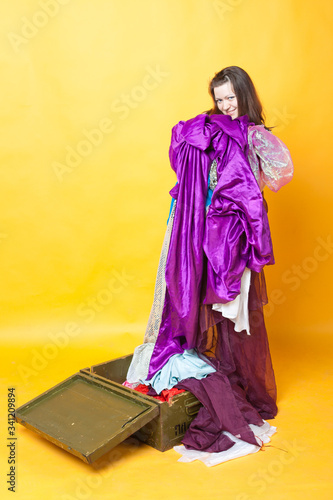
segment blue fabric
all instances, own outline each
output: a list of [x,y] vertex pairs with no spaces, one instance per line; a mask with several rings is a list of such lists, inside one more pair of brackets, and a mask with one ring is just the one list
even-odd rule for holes
[[171,198],[171,203],[170,207],[169,214],[167,221],[167,223],[168,225],[169,221],[173,207],[175,200],[174,198]]
[[213,191],[209,186],[210,184],[210,174],[209,172],[208,183],[208,189],[205,208],[207,212],[207,210],[211,203]]
[[[208,180],[208,189],[206,201],[206,207],[205,205],[206,210],[207,210],[211,203],[212,196],[213,192],[213,190],[211,190],[209,186],[210,184],[210,175],[209,173]],[[172,211],[175,200],[174,198],[171,198],[171,202],[168,219],[167,220],[167,225],[169,222],[170,216]]]
[[147,385],[151,385],[158,394],[165,389],[170,389],[176,385],[182,380],[193,377],[199,380],[206,377],[207,375],[216,371],[213,367],[200,358],[194,349],[186,350],[182,353],[173,355],[162,368],[151,379],[144,382]]

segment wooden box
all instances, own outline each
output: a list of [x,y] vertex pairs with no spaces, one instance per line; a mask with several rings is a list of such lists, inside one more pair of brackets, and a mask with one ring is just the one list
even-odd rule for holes
[[127,371],[133,355],[129,355],[83,369],[17,409],[15,415],[17,421],[87,463],[92,463],[131,435],[135,435],[140,440],[161,451],[165,451],[180,443],[184,434],[201,406],[200,402],[188,391],[174,396],[169,403],[160,401],[131,389],[122,385],[126,378]]

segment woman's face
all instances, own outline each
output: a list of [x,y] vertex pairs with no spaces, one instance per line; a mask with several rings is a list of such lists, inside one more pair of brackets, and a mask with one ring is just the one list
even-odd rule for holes
[[229,81],[219,86],[214,88],[214,94],[216,103],[219,110],[224,114],[230,115],[232,119],[238,118],[238,107],[237,98],[235,94],[234,90],[230,81]]

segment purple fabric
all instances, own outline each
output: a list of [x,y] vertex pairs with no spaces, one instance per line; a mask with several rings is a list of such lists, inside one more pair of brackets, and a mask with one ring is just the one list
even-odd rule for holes
[[259,426],[263,424],[261,417],[247,401],[244,396],[242,388],[236,385],[230,390],[230,382],[227,376],[218,371],[201,380],[193,378],[184,380],[176,386],[180,389],[186,389],[196,396],[203,405],[188,431],[183,438],[182,443],[189,448],[212,452],[219,452],[230,448],[235,443],[220,432],[227,431],[241,439],[252,444],[258,445],[253,433],[248,425],[248,421]]
[[[247,136],[248,122],[247,115],[233,121],[230,116],[220,115],[209,116],[204,114],[185,122],[180,122],[173,128],[170,150],[171,165],[177,175],[178,183],[171,193],[177,200],[174,222],[166,266],[166,283],[167,287],[161,325],[149,367],[148,380],[161,368],[172,355],[197,346],[200,333],[199,313],[201,304],[224,303],[231,301],[240,293],[240,282],[243,271],[247,267],[259,273],[265,265],[274,263],[272,246],[268,221],[261,193],[247,158]],[[218,181],[207,216],[204,211],[207,192],[207,180],[210,166],[213,159],[217,160]],[[202,286],[206,294],[201,298]]]
[[228,450],[234,443],[220,431],[228,431],[232,434],[252,444],[257,444],[253,433],[248,424],[262,425],[262,419],[273,419],[277,412],[275,379],[271,361],[266,331],[259,296],[261,295],[259,277],[256,273],[252,272],[249,302],[250,310],[250,322],[251,336],[246,335],[242,332],[235,332],[233,323],[229,320],[222,317],[220,322],[214,326],[215,336],[214,356],[210,357],[211,362],[215,367],[217,371],[201,380],[191,378],[181,381],[176,387],[188,390],[196,396],[203,406],[191,424],[182,441],[187,448],[213,452]]

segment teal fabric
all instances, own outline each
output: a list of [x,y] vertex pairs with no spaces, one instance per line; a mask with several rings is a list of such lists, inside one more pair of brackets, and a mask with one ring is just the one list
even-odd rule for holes
[[173,355],[161,369],[149,380],[143,381],[147,385],[151,385],[159,395],[163,389],[170,389],[176,385],[182,380],[193,377],[199,380],[206,377],[207,375],[216,371],[213,367],[200,358],[195,349],[186,350],[182,353]]
[[[208,189],[206,201],[206,210],[207,212],[207,208],[210,206],[213,192],[210,188],[209,186],[210,184],[210,175],[209,173],[208,182]],[[176,199],[172,198],[170,207],[169,214],[167,221],[167,225],[168,224],[172,210],[175,200]]]

